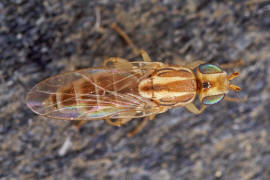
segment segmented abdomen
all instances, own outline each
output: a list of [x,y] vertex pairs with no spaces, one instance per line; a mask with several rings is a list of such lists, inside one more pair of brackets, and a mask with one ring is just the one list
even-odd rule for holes
[[67,73],[52,77],[40,83],[33,88],[28,95],[27,100],[27,104],[34,112],[46,116],[59,119],[81,119],[85,120],[116,116],[122,113],[122,115],[127,111],[134,111],[137,107],[141,106],[146,102],[139,97],[138,90],[138,84],[140,76],[132,72],[120,72],[114,69],[87,69],[89,70],[84,70]]
[[76,106],[83,106],[85,110],[90,110],[97,107],[106,106],[113,104],[120,105],[128,104],[127,99],[123,100],[122,96],[128,93],[138,94],[137,85],[135,77],[133,76],[128,77],[123,75],[115,74],[108,74],[104,75],[97,75],[90,77],[87,79],[82,78],[82,79],[73,82],[63,87],[58,89],[55,94],[51,95],[48,99],[46,103],[53,104],[56,108],[60,108]]

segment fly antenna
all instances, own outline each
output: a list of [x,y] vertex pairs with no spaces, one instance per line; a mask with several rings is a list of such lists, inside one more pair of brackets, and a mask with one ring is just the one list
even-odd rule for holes
[[238,76],[239,76],[239,73],[237,72],[232,73],[229,77],[228,75],[228,80],[232,80]]
[[238,86],[233,84],[230,84],[229,86],[230,90],[231,88],[232,90],[237,92],[241,90],[242,89]]

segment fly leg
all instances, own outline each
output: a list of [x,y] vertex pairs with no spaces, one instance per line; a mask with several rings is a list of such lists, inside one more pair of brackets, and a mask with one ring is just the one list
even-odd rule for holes
[[110,58],[105,60],[103,64],[104,67],[111,67],[111,66],[116,68],[117,69],[131,70],[133,66],[132,63],[131,63],[127,60],[122,58],[116,57],[112,57]]
[[149,120],[153,120],[154,119],[156,115],[152,115],[148,117],[145,117],[141,123],[139,124],[132,130],[128,133],[128,137],[132,137],[136,134],[140,132],[147,124]]
[[107,123],[113,126],[118,126],[119,127],[123,125],[124,124],[123,121],[124,123],[123,119],[120,119],[120,118],[115,121],[110,120],[112,119],[107,118],[105,119]]
[[184,66],[192,70],[199,66],[199,65],[204,64],[207,62],[200,60],[198,60],[194,61],[187,64],[184,63],[184,60],[177,58],[177,63],[175,64],[179,65]]
[[152,62],[152,60],[149,55],[145,50],[140,50],[140,53],[142,57],[145,62]]
[[[113,126],[117,126],[120,127],[125,124],[131,120],[133,119],[131,118],[120,118],[115,121],[110,120],[112,119],[107,118],[105,119],[108,124]],[[147,125],[148,118],[144,118],[143,122],[139,124],[136,128],[128,133],[128,137],[132,137],[144,127],[145,127],[146,123]]]
[[201,113],[205,110],[207,106],[206,105],[202,105],[200,109],[199,109],[192,103],[190,103],[184,106],[184,107],[191,112],[197,115]]
[[224,99],[224,100],[232,102],[237,102],[238,103],[247,101],[248,98],[247,97],[241,98],[237,98],[225,96]]
[[141,55],[143,59],[143,61],[148,62],[152,62],[151,58],[150,57],[146,51],[138,48],[128,36],[116,23],[113,23],[111,26],[112,29],[116,31],[119,35],[119,36],[123,38],[128,45],[132,48],[134,54],[137,55]]
[[132,49],[132,50],[135,55],[139,55],[140,53],[140,49],[138,48],[137,47],[133,42],[123,30],[115,23],[114,22],[111,26],[111,28],[119,34],[119,36],[123,38],[126,42]]
[[133,119],[131,118],[120,118],[115,121],[110,120],[112,119],[107,118],[105,119],[107,123],[113,126],[117,126],[120,127],[125,124],[131,120]]
[[[124,69],[131,70],[133,66],[128,60],[116,57],[112,57],[104,61],[103,66],[105,67],[109,67],[111,63],[115,68],[120,69]],[[140,51],[133,42],[123,30],[115,23],[114,22],[111,26],[111,28],[119,34],[119,36],[123,38],[126,42],[132,49],[134,54],[138,55],[139,53],[140,55]]]
[[131,119],[135,116],[136,112],[137,111],[129,111],[125,112],[121,115],[126,116],[126,118],[119,118],[115,121],[113,121],[109,118],[107,118],[105,119],[107,123],[113,126],[117,126],[119,127],[125,124],[131,120],[133,120]]
[[138,125],[132,130],[128,133],[128,137],[132,137],[139,132],[145,127],[149,120],[149,118],[147,117],[145,117],[142,122]]
[[186,63],[185,60],[176,55],[173,54],[174,60],[173,58],[173,62],[175,65],[184,66],[190,69],[194,69],[200,65],[203,64],[207,63],[206,62],[201,60],[197,60],[189,63]]
[[[141,122],[132,130],[128,133],[128,137],[132,137],[136,134],[140,132],[147,124],[149,120],[153,120],[155,116],[156,115],[151,115],[151,116],[143,118],[142,122]],[[115,121],[110,120],[112,119],[107,118],[105,119],[107,123],[113,126],[117,126],[119,127],[125,124],[131,120],[133,119],[131,118],[120,118]]]
[[244,64],[243,60],[239,59],[238,59],[234,61],[229,63],[223,64],[222,64],[219,66],[223,69],[229,69],[241,66]]
[[[106,59],[103,64],[104,67],[108,67],[113,66],[118,69],[124,69],[131,70],[133,66],[132,63],[125,59],[117,57],[112,57],[107,59]],[[142,57],[144,62],[151,62],[152,60],[148,54],[145,50],[140,50],[140,53]]]
[[203,64],[207,63],[206,62],[201,60],[197,60],[197,61],[192,62],[186,65],[184,65],[188,68],[193,70],[194,69],[200,65]]

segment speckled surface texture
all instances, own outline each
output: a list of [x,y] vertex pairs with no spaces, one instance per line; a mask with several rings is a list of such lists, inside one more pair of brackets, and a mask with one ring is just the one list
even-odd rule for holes
[[[228,180],[266,180],[270,179],[270,37],[270,2],[262,0],[232,1],[217,1],[205,0],[201,1],[157,0],[148,1],[72,0],[68,1],[56,0],[0,0],[0,7],[0,179],[97,179],[120,180],[198,180],[213,180],[217,179]],[[146,126],[144,130],[131,139],[126,134],[139,123],[141,119],[136,119],[120,128],[110,126],[103,121],[93,121],[86,124],[78,131],[67,121],[58,121],[37,116],[26,107],[25,98],[28,91],[38,82],[48,77],[59,73],[87,67],[100,66],[104,59],[113,56],[123,57],[129,59],[135,56],[126,44],[109,26],[113,23],[119,24],[132,39],[137,46],[146,50],[154,60],[174,64],[180,56],[187,63],[199,59],[218,64],[227,63],[239,58],[244,61],[244,66],[233,69],[240,72],[240,77],[233,81],[244,89],[239,94],[229,93],[234,97],[249,97],[245,103],[222,102],[210,107],[202,114],[197,116],[184,109],[174,109],[158,116]],[[98,26],[103,27],[102,31],[97,30]]]

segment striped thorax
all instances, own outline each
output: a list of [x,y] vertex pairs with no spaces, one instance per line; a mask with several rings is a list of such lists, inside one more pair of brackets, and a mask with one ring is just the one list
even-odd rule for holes
[[170,66],[158,69],[149,77],[141,81],[138,88],[139,92],[142,97],[149,98],[155,102],[162,106],[182,106],[193,101],[196,95],[197,87],[196,78],[194,74],[190,69],[180,66]]

